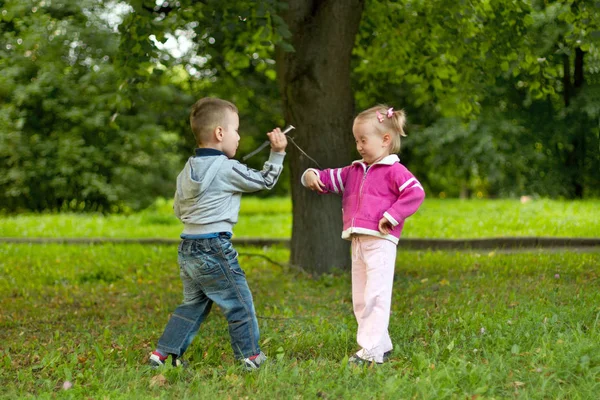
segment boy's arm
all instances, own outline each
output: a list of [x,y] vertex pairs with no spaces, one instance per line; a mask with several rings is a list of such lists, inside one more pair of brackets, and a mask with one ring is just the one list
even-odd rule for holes
[[225,183],[232,192],[255,192],[264,189],[272,189],[277,181],[283,169],[283,162],[286,152],[277,152],[271,151],[269,159],[264,165],[261,171],[256,170],[236,161],[232,161],[232,166],[227,172]]
[[339,194],[343,194],[347,175],[349,167],[320,170],[312,168],[307,169],[303,174],[301,178],[301,182],[303,186],[308,187],[306,180],[307,174],[312,173],[316,174],[320,180],[324,185],[322,188],[324,193],[332,192]]
[[407,171],[407,173],[402,175],[395,183],[398,184],[399,196],[397,200],[383,215],[394,227],[416,212],[424,200],[425,194],[423,187],[415,177]]

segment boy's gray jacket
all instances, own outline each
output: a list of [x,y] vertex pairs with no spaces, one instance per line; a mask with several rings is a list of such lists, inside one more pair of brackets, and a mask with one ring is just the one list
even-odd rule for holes
[[282,170],[285,153],[271,152],[268,160],[261,171],[254,170],[235,160],[229,159],[225,154],[209,156],[190,157],[177,179],[177,188],[174,200],[174,213],[184,224],[183,234],[193,235],[220,232],[232,232],[233,226],[237,223],[242,193],[255,192],[262,189],[270,189],[275,185]]

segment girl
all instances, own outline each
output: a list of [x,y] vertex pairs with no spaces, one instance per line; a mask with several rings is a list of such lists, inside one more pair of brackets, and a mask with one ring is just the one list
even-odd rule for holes
[[396,153],[400,150],[401,136],[404,136],[405,115],[403,111],[396,111],[385,105],[378,105],[360,113],[354,120],[353,129],[357,149],[362,158],[343,168],[319,170],[310,168],[301,177],[302,185],[320,193],[336,193],[342,195],[343,223],[342,239],[352,240],[352,293],[354,313],[358,323],[357,341],[361,349],[349,358],[349,362],[357,364],[374,363],[380,364],[387,360],[393,348],[388,330],[397,244],[406,218],[415,213],[423,201],[425,194],[422,186],[407,168],[402,165]]

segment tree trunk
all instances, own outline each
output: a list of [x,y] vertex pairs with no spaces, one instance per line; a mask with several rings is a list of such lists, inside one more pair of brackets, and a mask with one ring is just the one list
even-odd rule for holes
[[[287,52],[277,49],[277,71],[283,102],[285,120],[297,128],[291,134],[295,142],[324,168],[346,166],[352,161],[354,143],[351,129],[355,111],[350,81],[351,55],[365,0],[290,0],[287,12],[282,15],[292,34],[290,41],[296,52]],[[349,243],[341,239],[342,221],[341,198],[336,195],[319,195],[303,187],[300,182],[301,175],[307,167],[318,167],[302,154],[290,143],[287,150],[291,169],[291,189],[293,209],[293,223],[291,247],[291,263],[318,274],[328,272],[335,268],[348,268],[350,264]]]
[[[568,140],[572,143],[572,148],[567,148],[565,165],[573,192],[568,196],[574,198],[583,198],[584,185],[583,181],[585,174],[584,167],[585,151],[585,144],[586,140],[584,126],[580,120],[581,116],[577,113],[567,112],[568,118],[577,118],[569,124],[574,128],[572,135]],[[563,79],[564,91],[563,96],[565,107],[569,107],[572,97],[577,95],[584,83],[584,52],[579,48],[575,48],[573,83],[571,86],[569,56],[563,55]]]
[[[585,124],[579,123],[576,125],[580,128],[574,132],[572,155],[575,172],[573,182],[574,192],[574,196],[579,199],[583,198],[583,192],[584,186],[583,182],[585,174],[584,159],[585,161],[585,151],[586,133],[584,129]],[[575,95],[577,95],[584,83],[584,52],[579,48],[575,48],[574,73],[574,87]]]
[[570,76],[570,58],[568,54],[563,54],[563,98],[565,107],[569,107],[570,103],[570,99],[572,88]]

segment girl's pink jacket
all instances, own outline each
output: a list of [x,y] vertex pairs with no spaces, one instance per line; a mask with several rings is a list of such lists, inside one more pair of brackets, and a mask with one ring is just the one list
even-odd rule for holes
[[[343,221],[343,227],[342,238],[349,240],[352,234],[362,234],[375,236],[387,239],[397,244],[406,218],[415,213],[425,198],[424,188],[406,167],[401,164],[397,155],[393,154],[368,167],[362,160],[354,161],[351,165],[342,168],[319,170],[311,168],[305,171],[300,180],[305,187],[305,175],[311,171],[317,173],[325,186],[324,190],[342,195]],[[379,232],[378,225],[379,221],[383,216],[394,226],[389,235],[385,235]]]

